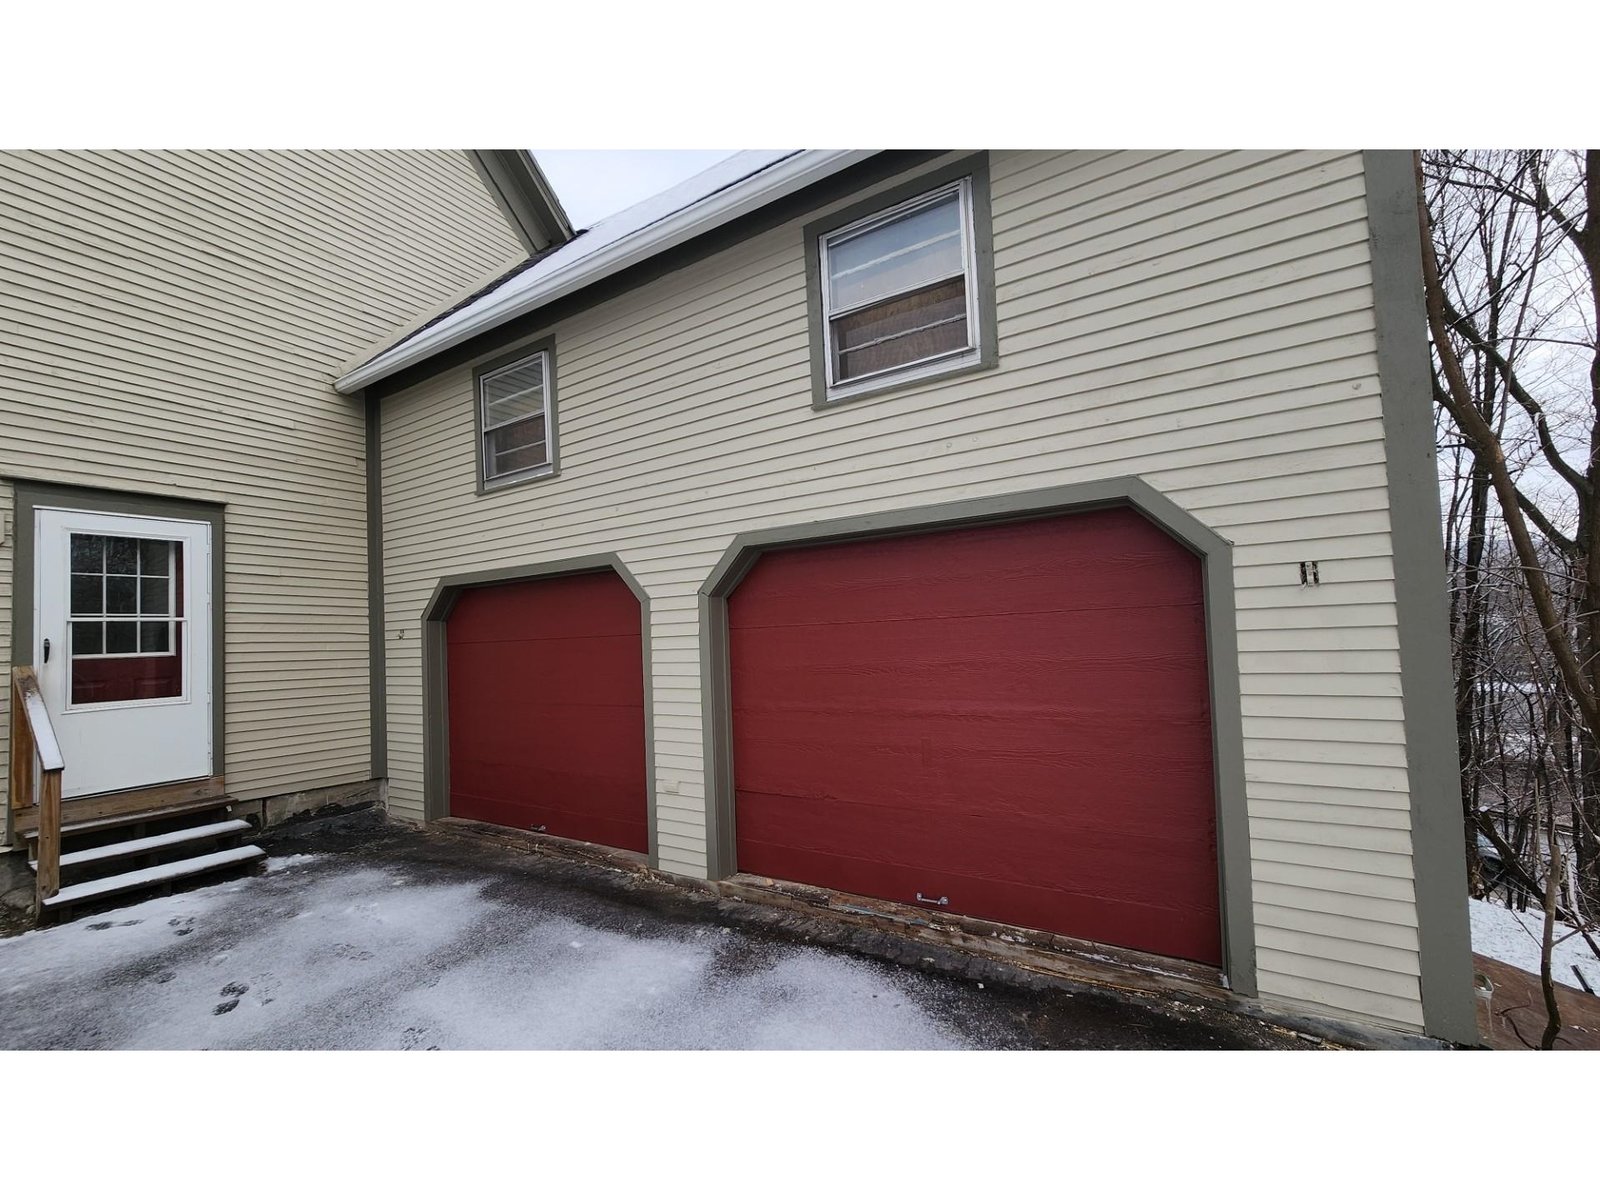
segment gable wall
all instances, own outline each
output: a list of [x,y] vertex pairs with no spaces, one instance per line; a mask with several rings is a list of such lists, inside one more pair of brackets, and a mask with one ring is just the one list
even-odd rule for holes
[[[698,877],[707,869],[697,591],[738,532],[1136,474],[1233,542],[1259,985],[1264,996],[1413,1029],[1422,1023],[1396,609],[1362,158],[1358,153],[992,152],[991,164],[1000,367],[819,413],[811,409],[801,228],[811,213],[555,325],[562,473],[558,479],[476,496],[470,363],[387,398],[383,405],[384,560],[391,809],[409,818],[423,816],[421,614],[438,579],[452,573],[616,551],[651,595],[657,828],[662,868]],[[1300,587],[1298,563],[1321,560],[1321,587]]]
[[[461,151],[0,153],[0,475],[226,503],[227,775],[230,791],[245,798],[366,779],[370,775],[364,425],[361,402],[334,394],[330,383],[347,357],[521,251]],[[12,486],[0,477],[0,508],[9,526],[0,551],[0,650],[10,659],[11,605],[28,601],[12,595]],[[7,726],[0,720],[0,779]]]

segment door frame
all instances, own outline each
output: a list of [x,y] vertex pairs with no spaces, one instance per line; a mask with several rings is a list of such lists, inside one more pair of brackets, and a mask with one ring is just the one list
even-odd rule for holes
[[1228,987],[1239,995],[1256,996],[1257,986],[1249,828],[1246,808],[1243,739],[1231,543],[1137,476],[1126,476],[970,500],[962,500],[737,534],[699,591],[708,871],[712,880],[737,872],[727,600],[764,552],[783,548],[873,540],[961,527],[976,527],[1116,507],[1130,507],[1201,559],[1211,716],[1223,964]]
[[[9,478],[13,491],[13,600],[11,622],[11,666],[33,666],[34,604],[37,547],[34,540],[37,508],[64,508],[141,517],[167,518],[208,523],[210,527],[211,587],[211,777],[222,781],[226,774],[226,672],[225,649],[226,602],[225,507],[219,503],[62,484],[30,479]],[[10,833],[10,804],[6,805],[7,838]]]
[[458,597],[466,590],[510,583],[546,580],[567,576],[610,572],[618,576],[639,602],[641,630],[641,668],[643,679],[645,769],[649,867],[656,868],[659,862],[658,844],[650,600],[646,591],[616,553],[602,553],[548,562],[487,569],[440,577],[422,615],[423,744],[424,760],[424,820],[429,821],[449,817],[449,733],[447,621]]

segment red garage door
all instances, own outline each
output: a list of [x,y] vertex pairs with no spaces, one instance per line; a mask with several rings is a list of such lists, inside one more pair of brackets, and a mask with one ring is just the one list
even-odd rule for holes
[[450,813],[458,816],[643,852],[648,850],[641,621],[638,600],[618,575],[607,572],[470,589],[458,597],[447,622]]
[[1221,963],[1208,681],[1200,561],[1135,511],[1123,508],[1002,525],[767,553],[728,599],[738,869],[908,903],[948,897],[948,911],[1214,964]]

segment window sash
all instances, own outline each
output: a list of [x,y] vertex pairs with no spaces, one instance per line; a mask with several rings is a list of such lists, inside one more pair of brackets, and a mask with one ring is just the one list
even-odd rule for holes
[[[886,377],[919,370],[944,360],[971,355],[981,343],[971,183],[969,176],[818,237],[819,270],[822,300],[822,326],[825,378],[829,390],[851,390]],[[929,278],[915,285],[847,307],[834,307],[830,253],[834,247],[948,199],[951,194],[958,195],[962,270]],[[966,346],[844,379],[838,378],[839,350],[834,341],[834,322],[868,308],[882,305],[955,278],[963,278],[967,331]]]
[[[479,452],[481,478],[485,484],[509,480],[546,472],[552,469],[552,418],[548,352],[540,351],[535,354],[486,373],[478,380]],[[512,373],[527,371],[536,361],[538,365],[539,383],[537,389],[530,386],[494,399],[492,403],[500,405],[538,391],[540,402],[537,408],[517,412],[498,421],[491,421],[489,390],[494,381]],[[497,465],[500,458],[513,451],[528,449],[542,444],[544,461],[534,465],[500,470]],[[497,446],[493,435],[519,425],[530,425],[540,425],[541,433],[538,438],[512,446]]]

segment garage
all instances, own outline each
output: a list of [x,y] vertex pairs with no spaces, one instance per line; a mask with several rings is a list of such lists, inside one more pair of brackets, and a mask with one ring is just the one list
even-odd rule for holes
[[457,597],[446,621],[449,815],[646,853],[649,844],[641,612],[638,599],[618,574],[608,571],[467,588]]
[[983,526],[774,550],[762,554],[727,599],[736,864],[740,870],[1210,964],[1222,963],[1211,726],[1201,559],[1133,508],[1120,507]]

